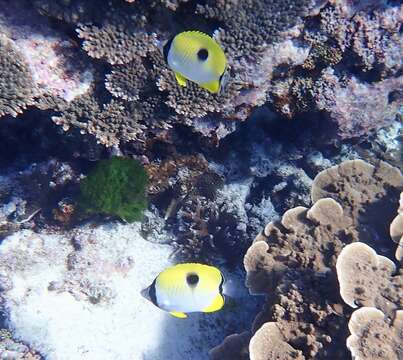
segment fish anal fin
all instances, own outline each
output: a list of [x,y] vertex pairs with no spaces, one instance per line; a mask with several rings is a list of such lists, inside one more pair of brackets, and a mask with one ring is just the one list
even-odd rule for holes
[[220,82],[219,80],[215,80],[213,81],[208,83],[204,83],[200,84],[201,87],[207,90],[212,93],[218,93],[220,90]]
[[177,312],[173,311],[169,313],[171,314],[171,315],[178,318],[187,318],[187,315],[186,314],[182,312]]
[[186,78],[181,74],[177,72],[175,72],[175,77],[177,81],[180,86],[186,87],[186,82],[187,84]]
[[223,307],[224,303],[224,297],[220,294],[218,294],[214,299],[212,303],[207,307],[203,309],[203,312],[207,312],[206,313],[210,312],[214,312],[219,310]]

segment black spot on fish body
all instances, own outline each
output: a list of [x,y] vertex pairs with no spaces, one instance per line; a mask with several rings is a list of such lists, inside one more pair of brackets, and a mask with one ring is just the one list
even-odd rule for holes
[[200,61],[204,61],[207,60],[209,54],[207,49],[206,49],[203,48],[198,51],[197,56]]
[[186,277],[187,284],[191,287],[196,287],[199,281],[199,276],[197,274],[193,273],[188,273]]

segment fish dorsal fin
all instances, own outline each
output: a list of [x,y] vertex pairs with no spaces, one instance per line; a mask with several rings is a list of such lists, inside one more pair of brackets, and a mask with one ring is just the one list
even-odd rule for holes
[[212,93],[218,93],[220,90],[220,81],[218,80],[214,80],[214,81],[207,83],[200,84],[201,87],[207,90]]
[[187,315],[186,314],[182,312],[177,312],[173,311],[169,313],[171,314],[171,315],[178,318],[187,318]]
[[186,87],[186,78],[184,76],[177,72],[175,72],[175,77],[179,85],[183,87]]
[[223,307],[224,303],[224,298],[221,294],[217,294],[212,303],[207,307],[202,310],[202,311],[207,313],[212,312],[218,311],[219,310]]

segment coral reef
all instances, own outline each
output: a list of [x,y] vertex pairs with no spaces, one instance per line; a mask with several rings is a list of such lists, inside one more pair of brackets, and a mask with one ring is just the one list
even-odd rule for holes
[[[281,358],[345,360],[352,356],[374,358],[401,356],[400,322],[403,254],[402,203],[396,214],[397,199],[403,188],[401,169],[402,42],[401,38],[402,6],[398,1],[350,0],[150,0],[0,0],[0,300],[1,308],[0,327],[9,329],[0,336],[0,357],[63,359],[143,358],[152,360],[186,358],[205,360],[209,348],[211,359],[254,359]],[[143,303],[137,292],[169,262],[192,261],[211,263],[223,269],[225,278],[243,284],[242,258],[249,292],[263,297],[242,293],[230,298],[223,311],[211,316],[199,315],[181,324]],[[223,47],[229,65],[222,79],[222,93],[213,95],[190,81],[187,87],[179,86],[163,55],[163,46],[175,35],[190,28],[210,34]],[[141,178],[111,171],[113,176],[83,178],[110,159],[130,159]],[[107,216],[82,216],[78,203],[81,185],[88,209]],[[114,191],[140,179],[133,192]],[[376,351],[379,341],[387,343],[383,352]],[[355,313],[352,306],[366,306]],[[126,224],[140,218],[142,223]]]
[[[380,285],[379,292],[373,290],[373,286],[367,283],[370,292],[365,292],[374,302],[385,305],[383,311],[388,312],[401,307],[401,276],[391,276],[396,272],[393,263],[384,257],[379,257],[385,265],[385,270],[380,265],[377,271],[370,259],[356,253],[351,261],[356,264],[351,268],[342,256],[337,260],[345,245],[353,242],[349,247],[361,247],[356,241],[369,240],[371,236],[378,249],[383,249],[384,245],[380,240],[388,236],[387,224],[392,220],[394,211],[382,212],[383,218],[379,219],[379,209],[394,208],[393,204],[398,196],[403,185],[403,178],[398,169],[382,162],[375,166],[356,160],[343,163],[318,174],[314,180],[311,193],[314,204],[311,208],[297,207],[286,212],[280,221],[269,223],[257,237],[245,255],[244,264],[247,274],[246,284],[252,294],[267,294],[267,303],[254,321],[249,351],[256,346],[259,356],[273,349],[268,344],[277,341],[287,342],[288,346],[282,345],[281,357],[287,358],[287,350],[302,358],[327,358],[330,353],[333,359],[344,359],[348,356],[341,345],[347,336],[345,315],[349,310],[344,307],[337,291],[336,260],[338,270],[343,267],[345,283],[341,283],[342,296],[347,299],[350,288],[366,279]],[[272,338],[264,329],[259,332],[264,324],[279,330],[280,337]],[[373,205],[377,210],[378,223],[373,225]],[[356,295],[361,302],[363,291],[357,290]],[[391,283],[383,287],[388,276]],[[240,351],[245,351],[245,347],[238,344]],[[370,270],[377,274],[371,277],[368,273]],[[235,358],[241,358],[239,352]]]
[[9,359],[14,360],[12,359],[25,360],[40,360],[42,359],[40,355],[33,352],[25,345],[21,343],[14,341],[11,334],[7,331],[2,329],[0,332],[0,354],[2,358],[7,360]]
[[[365,135],[394,121],[401,103],[400,89],[402,85],[399,56],[401,47],[398,30],[400,8],[396,5],[372,4],[368,7],[322,1],[305,0],[300,2],[284,1],[207,2],[202,4],[192,1],[154,1],[147,5],[140,2],[127,3],[115,1],[100,5],[93,1],[62,1],[34,0],[29,3],[43,16],[33,25],[22,26],[15,16],[25,4],[22,19],[36,16],[23,0],[18,0],[11,10],[4,10],[3,28],[6,35],[16,46],[29,66],[34,86],[24,86],[26,90],[17,92],[19,99],[13,115],[23,110],[27,104],[61,112],[53,119],[66,130],[77,128],[83,133],[90,133],[102,144],[110,147],[132,142],[138,146],[163,129],[164,133],[175,134],[178,126],[186,125],[214,143],[223,136],[216,136],[216,124],[209,119],[216,117],[220,124],[247,118],[255,106],[269,104],[281,114],[290,117],[307,112],[313,116],[322,116],[333,124],[332,132],[342,139]],[[187,28],[189,23],[215,35],[227,54],[230,65],[224,84],[224,91],[218,96],[210,94],[193,83],[185,87],[178,86],[172,72],[164,62],[160,49],[165,41],[181,28]],[[62,37],[49,38],[50,26],[46,17],[65,22],[81,41],[83,50],[92,58],[102,60],[95,62],[83,57],[72,38],[61,41]],[[234,130],[233,125],[223,125],[226,129],[224,136]],[[118,102],[110,101],[104,90],[109,91]],[[373,16],[368,15],[368,9],[373,10]],[[113,117],[113,127],[107,120]],[[35,94],[23,94],[33,90]]]
[[2,107],[0,115],[8,114],[15,116],[23,110],[28,105],[34,105],[43,108],[51,108],[57,110],[64,102],[68,102],[85,93],[89,88],[93,80],[92,66],[84,62],[82,56],[79,52],[76,44],[60,31],[52,29],[49,21],[36,13],[25,0],[19,0],[10,4],[4,1],[0,2],[2,9],[0,13],[0,27],[2,56],[1,71],[2,84],[0,88],[0,103]]
[[[392,122],[397,115],[402,102],[400,92],[402,85],[400,54],[402,47],[399,34],[401,4],[386,6],[381,2],[369,6],[371,13],[363,6],[356,6],[351,2],[330,2],[310,21],[296,37],[310,50],[301,66],[296,66],[293,71],[275,80],[269,90],[269,99],[278,111],[288,117],[306,112],[312,115],[318,111],[333,123],[338,136],[342,138],[353,138],[361,136]],[[371,98],[370,102],[364,100]]]
[[80,206],[83,212],[87,214],[92,214],[115,215],[126,221],[131,222],[141,220],[143,213],[147,206],[146,191],[146,187],[148,179],[145,171],[141,164],[136,160],[125,158],[114,157],[111,159],[105,160],[101,160],[90,173],[80,184],[81,195],[80,200]]
[[277,326],[277,324],[268,322],[263,325],[255,334],[252,338],[249,344],[249,352],[251,360],[282,359],[291,359],[304,360],[305,358],[300,351],[296,350],[286,342],[285,338]]
[[345,246],[338,257],[336,266],[341,296],[346,303],[355,309],[358,306],[375,307],[382,310],[388,314],[392,313],[394,310],[403,308],[403,300],[400,294],[403,287],[403,276],[396,273],[396,266],[391,260],[383,256],[379,256],[372,248],[362,242],[358,242]]
[[385,316],[383,312],[375,308],[367,307],[363,307],[353,313],[349,322],[349,329],[351,333],[347,340],[347,346],[355,359],[364,359],[379,360],[383,359],[398,360],[403,356],[403,349],[402,345],[403,339],[403,310],[397,311],[393,321],[388,320]]
[[0,115],[1,116],[8,114],[15,116],[28,106],[33,103],[33,99],[35,92],[35,87],[32,76],[24,60],[13,48],[10,40],[1,35],[0,40]]
[[400,196],[399,207],[397,216],[394,218],[390,226],[390,235],[393,241],[397,243],[398,243],[397,249],[395,255],[395,256],[398,261],[402,261],[403,259],[403,193],[401,193]]

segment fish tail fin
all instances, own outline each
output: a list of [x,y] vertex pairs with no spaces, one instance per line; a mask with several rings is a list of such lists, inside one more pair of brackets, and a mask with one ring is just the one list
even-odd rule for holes
[[187,82],[185,77],[181,74],[177,72],[175,72],[175,77],[177,81],[180,86],[186,87],[186,82]]
[[218,93],[220,90],[221,85],[219,80],[214,80],[214,81],[207,83],[200,84],[201,87],[207,90],[212,93]]
[[182,312],[177,312],[173,311],[169,313],[171,314],[171,315],[178,318],[187,318],[187,315],[186,314]]
[[218,294],[214,299],[212,303],[207,307],[202,310],[202,311],[207,313],[210,312],[214,312],[219,310],[223,307],[224,303],[224,297],[220,294]]

